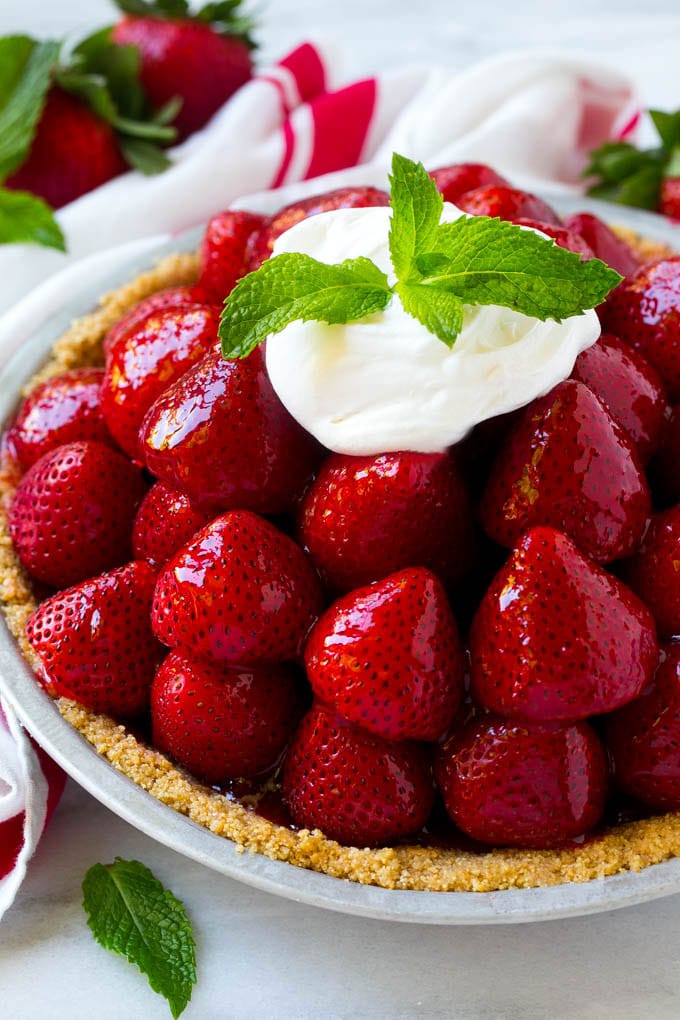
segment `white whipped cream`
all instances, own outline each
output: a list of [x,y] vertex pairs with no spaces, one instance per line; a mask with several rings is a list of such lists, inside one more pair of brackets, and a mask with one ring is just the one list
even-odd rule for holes
[[[338,325],[296,321],[267,339],[266,365],[274,390],[293,417],[328,449],[342,454],[367,455],[400,450],[437,452],[461,440],[478,422],[522,407],[569,376],[577,355],[596,341],[601,329],[594,309],[560,322],[542,321],[499,306],[466,307],[463,329],[451,349],[405,312],[396,294],[385,311],[353,323]],[[369,257],[395,282],[387,247],[391,211],[387,206],[333,211],[302,220],[276,240],[274,254],[300,251],[328,264],[363,255]],[[464,214],[447,202],[442,219],[450,222]]]

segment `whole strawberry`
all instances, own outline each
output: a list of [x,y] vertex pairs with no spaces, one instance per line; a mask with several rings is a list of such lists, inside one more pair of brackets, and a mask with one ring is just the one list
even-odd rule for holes
[[150,688],[156,667],[162,658],[163,650],[153,636],[150,626],[150,610],[155,578],[152,568],[147,563],[133,562],[122,567],[80,583],[45,600],[27,621],[26,637],[43,664],[38,679],[52,696],[70,698],[97,712],[110,714],[117,718],[132,718],[142,713],[148,706]]
[[680,633],[680,504],[653,516],[639,551],[625,566],[625,578],[632,588],[649,607],[656,621],[660,634],[666,637],[671,637]]
[[302,721],[293,739],[286,758],[283,779],[284,794],[295,823],[304,828],[322,830],[327,837],[348,845],[363,846],[383,844],[416,832],[425,822],[433,806],[434,793],[429,756],[426,748],[417,744],[388,742],[353,725],[320,704],[315,704]]
[[464,211],[472,215],[495,217],[513,222],[521,218],[539,221],[561,227],[561,222],[556,212],[540,198],[528,192],[502,185],[490,185],[470,191],[459,197],[457,204]]
[[163,565],[203,527],[210,521],[210,515],[196,509],[185,495],[170,488],[161,482],[156,482],[149,490],[141,503],[133,524],[132,542],[135,559],[145,560],[157,568]]
[[153,744],[189,770],[194,776],[211,785],[224,785],[229,779],[257,777],[276,765],[303,711],[303,699],[297,673],[291,665],[270,665],[246,668],[194,658],[175,650],[169,654],[158,670],[151,689],[151,712]]
[[63,588],[125,562],[131,556],[131,529],[135,514],[146,488],[141,472],[121,454],[96,441],[81,441],[63,445],[47,453],[31,467],[19,484],[9,511],[10,533],[19,557],[31,576],[54,587]]
[[135,0],[116,0],[118,7],[128,14],[113,27],[113,40],[118,44],[136,46],[141,56],[140,78],[153,107],[162,108],[178,95],[183,102],[174,121],[182,139],[201,128],[238,88],[252,77],[252,42],[249,35],[250,23],[238,13],[239,2],[208,4],[195,15],[191,14],[186,0],[159,0],[141,4]]
[[484,164],[476,163],[463,163],[446,166],[430,171],[430,175],[435,182],[437,189],[446,202],[456,205],[461,197],[470,191],[491,186],[497,186],[510,187],[509,182],[490,167]]
[[265,216],[245,211],[228,210],[217,214],[208,222],[201,246],[201,271],[197,289],[205,295],[206,300],[222,304],[237,282],[248,270],[246,250],[249,239],[264,226]]
[[541,527],[528,531],[494,580],[475,615],[470,636],[472,695],[478,703],[509,718],[527,721],[575,721],[614,710],[638,697],[656,668],[658,653],[653,617],[640,600],[619,581],[582,555],[570,539],[553,529]]
[[103,342],[104,353],[106,357],[121,337],[135,327],[151,313],[171,308],[179,308],[192,307],[198,304],[204,304],[195,287],[187,287],[167,288],[154,293],[139,302],[127,311],[109,331],[106,335]]
[[323,605],[320,585],[311,563],[299,547],[267,521],[248,511],[234,511],[220,516],[205,527],[167,563],[159,576],[154,597],[152,620],[154,632],[164,644],[230,663],[242,665],[299,659],[309,630],[320,614]]
[[585,721],[569,725],[512,723],[491,714],[474,719],[452,735],[436,752],[435,772],[448,814],[461,830],[474,839],[497,846],[514,846],[539,849],[556,847],[589,831],[599,820],[603,811],[607,789],[607,762],[604,749],[594,730]]
[[638,268],[639,262],[634,252],[625,241],[617,236],[605,222],[593,214],[584,212],[575,214],[565,219],[564,224],[567,229],[574,232],[584,239],[596,256],[623,276],[627,276],[631,274]]
[[342,597],[325,613],[313,629],[305,650],[305,662],[308,678],[317,696],[347,719],[385,739],[435,741],[448,729],[462,700],[464,659],[456,624],[441,583],[431,572],[422,568],[409,568]]

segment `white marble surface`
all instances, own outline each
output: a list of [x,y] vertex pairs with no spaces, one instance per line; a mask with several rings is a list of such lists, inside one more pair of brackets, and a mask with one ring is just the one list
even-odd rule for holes
[[[0,928],[0,1016],[5,1020],[152,1020],[169,1016],[166,1006],[132,967],[96,946],[89,933],[80,904],[80,880],[90,864],[118,856],[140,858],[185,901],[194,923],[198,944],[199,981],[185,1018],[382,1018],[426,1017],[585,1020],[604,1018],[669,1020],[680,1015],[680,896],[595,917],[532,925],[473,929],[412,928],[329,914],[257,892],[189,862],[137,832],[70,783],[16,902]],[[680,106],[680,22],[676,0],[648,0],[641,16],[639,0],[518,0],[511,6],[497,0],[455,5],[445,0],[346,0],[336,5],[309,0],[271,0],[263,6],[263,55],[274,56],[305,34],[334,33],[345,51],[347,75],[409,61],[434,60],[456,67],[510,46],[566,45],[599,53],[637,77],[642,97],[648,103]],[[108,0],[0,0],[0,34],[21,30],[55,32],[94,23],[112,13]]]

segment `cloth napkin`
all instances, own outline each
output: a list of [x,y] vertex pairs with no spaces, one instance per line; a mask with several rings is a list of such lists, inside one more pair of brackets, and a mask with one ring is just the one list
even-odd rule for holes
[[[173,167],[160,176],[148,179],[132,171],[62,209],[57,216],[69,242],[69,254],[17,245],[0,248],[0,311],[9,309],[0,322],[0,357],[18,348],[36,326],[58,311],[64,296],[129,262],[131,257],[237,201],[247,207],[246,194],[283,186],[281,203],[287,198],[285,185],[309,180],[308,193],[346,182],[360,183],[367,170],[385,177],[394,150],[434,166],[460,161],[487,162],[522,186],[547,192],[576,192],[588,150],[610,137],[623,138],[634,128],[637,116],[630,84],[623,75],[592,62],[558,52],[518,52],[492,58],[459,73],[422,67],[404,69],[337,87],[337,54],[305,42],[273,67],[262,72],[234,96],[203,130],[172,151]],[[30,742],[9,706],[0,702],[0,918],[12,901],[63,784],[63,774]],[[322,183],[313,179],[330,174]]]

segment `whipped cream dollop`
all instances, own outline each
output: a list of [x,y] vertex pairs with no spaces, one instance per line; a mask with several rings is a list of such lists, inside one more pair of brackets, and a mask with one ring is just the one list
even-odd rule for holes
[[[600,337],[600,325],[594,309],[562,321],[542,321],[500,306],[466,306],[463,327],[451,349],[406,312],[395,294],[386,309],[363,320],[340,325],[295,321],[267,339],[266,364],[273,387],[291,415],[326,447],[341,454],[367,455],[400,450],[435,453],[461,440],[475,425],[487,419],[524,406],[569,376],[577,355]],[[273,253],[300,252],[328,264],[364,255],[372,260],[394,281],[388,245],[391,210],[388,206],[333,211],[304,219],[276,240]],[[464,213],[446,202],[441,220],[452,222]]]

